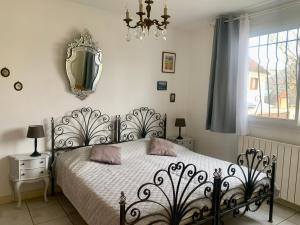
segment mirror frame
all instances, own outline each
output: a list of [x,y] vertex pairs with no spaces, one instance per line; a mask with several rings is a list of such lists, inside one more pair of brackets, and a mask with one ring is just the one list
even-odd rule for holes
[[[66,65],[66,72],[69,80],[70,86],[72,93],[76,95],[79,99],[84,100],[89,94],[93,93],[96,89],[97,84],[101,76],[103,67],[102,61],[102,57],[103,57],[102,51],[92,39],[92,38],[91,34],[87,31],[83,33],[82,33],[79,39],[75,39],[72,43],[68,44],[67,52]],[[95,57],[95,62],[99,67],[99,69],[96,77],[93,83],[93,85],[92,90],[80,90],[75,88],[75,79],[72,73],[71,64],[71,62],[75,60],[76,56],[76,50],[79,49],[86,49],[94,53],[97,57]]]

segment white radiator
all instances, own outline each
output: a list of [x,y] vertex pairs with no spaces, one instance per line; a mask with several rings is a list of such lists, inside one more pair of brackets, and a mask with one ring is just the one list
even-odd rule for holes
[[238,149],[239,153],[245,152],[246,148],[253,148],[261,150],[267,155],[275,155],[277,158],[276,184],[280,191],[280,198],[295,204],[300,205],[300,160],[299,156],[300,150],[300,146],[293,145],[274,141],[265,139],[262,139],[250,136],[240,136],[239,138]]

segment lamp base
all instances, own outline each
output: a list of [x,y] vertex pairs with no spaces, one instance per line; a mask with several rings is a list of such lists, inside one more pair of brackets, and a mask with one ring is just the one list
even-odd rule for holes
[[37,138],[35,138],[34,143],[34,152],[29,156],[33,157],[37,157],[42,155],[37,151]]
[[184,138],[181,136],[181,127],[179,127],[179,136],[175,139],[180,139],[180,140]]
[[34,157],[42,156],[41,155],[39,152],[35,151],[29,156]]

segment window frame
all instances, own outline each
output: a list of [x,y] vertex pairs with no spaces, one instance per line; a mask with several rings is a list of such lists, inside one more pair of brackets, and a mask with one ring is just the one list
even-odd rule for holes
[[[254,115],[248,114],[248,119],[249,125],[256,126],[261,126],[261,125],[265,126],[284,127],[294,129],[300,129],[299,111],[300,103],[300,47],[300,27],[296,27],[270,33],[253,35],[249,36],[249,40],[254,37],[259,37],[259,43],[256,45],[250,45],[250,41],[249,44],[248,49],[255,47],[258,47],[258,53],[262,45],[260,45],[260,41],[261,36],[268,35],[268,40],[266,45],[269,45],[269,35],[276,33],[277,37],[276,44],[277,49],[278,43],[296,41],[297,62],[296,63],[297,68],[296,73],[296,96],[295,115],[295,119],[286,119],[270,117],[259,115]],[[294,40],[289,40],[289,31],[297,29],[297,38]],[[278,35],[282,32],[287,32],[287,37],[286,41],[278,41]],[[258,70],[258,83],[259,81],[258,88],[261,93],[260,89],[261,88],[260,84],[259,69]],[[250,89],[249,87],[250,83],[248,83],[247,90],[247,94]],[[249,79],[250,71],[249,69],[248,77]],[[260,61],[257,65],[260,66]],[[249,63],[250,61],[250,54],[249,56]],[[260,93],[260,99],[262,97]],[[248,98],[247,103],[248,105]],[[288,105],[287,103],[287,109]],[[278,99],[278,94],[277,97]],[[288,113],[288,108],[287,112]]]

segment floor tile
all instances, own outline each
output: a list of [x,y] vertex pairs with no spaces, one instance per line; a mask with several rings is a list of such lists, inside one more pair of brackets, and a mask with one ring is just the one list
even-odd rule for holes
[[[280,204],[274,204],[274,215],[278,217],[283,218],[284,220],[290,217],[296,213],[296,211],[295,210],[284,206]],[[267,214],[269,211],[269,205],[265,204],[261,207]]]
[[16,214],[23,213],[28,213],[28,212],[27,208],[25,204],[22,204],[20,208],[17,207],[17,203],[8,203],[10,204],[6,204],[0,205],[0,217],[3,217],[12,216]]
[[45,202],[43,198],[36,198],[28,200],[26,200],[26,203],[30,211],[33,210],[45,208],[50,206],[57,205],[58,203],[56,198],[54,197],[49,197],[48,200],[48,202]]
[[[274,225],[278,224],[278,221],[273,220],[273,222],[272,223],[268,222],[268,218],[266,217],[259,217],[261,216],[257,217],[251,216],[251,217],[248,215],[246,215],[244,216],[240,218],[239,217],[240,224],[247,225],[255,225],[253,224],[262,225]],[[281,219],[280,221],[282,221]]]
[[73,225],[87,225],[87,224],[79,214],[80,213],[75,212],[77,213],[75,213],[68,215],[69,218]]
[[300,224],[300,213],[298,213],[289,218],[288,219],[287,221],[292,223],[295,224]]
[[8,204],[0,205],[0,224],[3,225],[31,225],[33,224],[29,213],[25,204],[22,204],[21,208],[17,208],[16,205],[18,204],[14,203],[12,203]]
[[31,218],[27,216],[23,217],[17,216],[13,217],[0,217],[0,224],[3,225],[33,225]]
[[62,194],[59,194],[57,197],[57,199],[59,203],[62,207],[67,215],[77,212],[76,210],[66,197]]
[[68,218],[69,217],[63,217],[61,218],[52,220],[48,222],[37,224],[40,225],[72,225],[72,224]]
[[284,206],[279,204],[275,204],[274,207],[274,214],[279,217],[286,219],[290,217],[296,213],[296,211],[295,210]]
[[299,223],[297,224],[292,223],[286,220],[287,221],[284,221],[277,225],[299,225]]
[[65,217],[66,215],[64,211],[60,205],[56,202],[47,206],[42,205],[44,206],[41,208],[31,209],[30,211],[34,224],[37,224],[47,222],[58,218]]
[[259,210],[253,213],[251,212],[247,212],[244,217],[241,218],[241,219],[250,223],[256,222],[258,224],[263,224],[267,225],[274,224],[278,224],[284,221],[290,217],[295,214],[295,210],[285,207],[281,205],[277,204],[274,205],[273,222],[274,223],[270,223],[268,222],[269,216],[269,206],[265,204],[259,209]]

